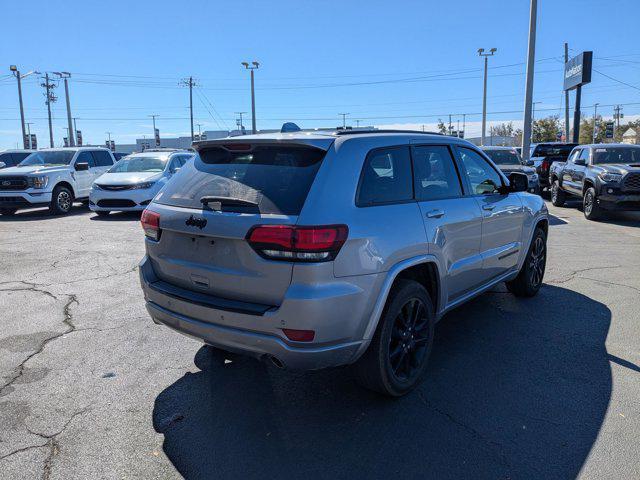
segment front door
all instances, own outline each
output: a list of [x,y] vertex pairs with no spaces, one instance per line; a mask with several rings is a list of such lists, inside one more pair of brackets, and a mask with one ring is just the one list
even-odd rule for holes
[[428,243],[430,247],[429,253],[435,255],[445,274],[445,290],[447,294],[447,305],[482,284],[482,266],[483,260],[480,252],[482,225],[481,211],[473,197],[463,195],[463,188],[449,147],[442,145],[416,145],[411,147],[414,166],[415,195],[420,207]]
[[76,181],[76,190],[75,194],[77,198],[83,198],[88,196],[91,185],[93,181],[93,174],[91,169],[95,169],[95,161],[90,151],[81,151],[77,156],[74,165],[81,163],[87,163],[90,169],[86,170],[76,170],[74,174]]
[[494,166],[482,155],[474,149],[463,147],[457,147],[463,179],[467,181],[467,186],[482,212],[482,237],[480,250],[483,260],[483,273],[485,279],[493,278],[506,272],[517,265],[520,251],[524,247],[521,243],[524,215],[524,209],[518,193],[500,193],[503,182],[502,177]]

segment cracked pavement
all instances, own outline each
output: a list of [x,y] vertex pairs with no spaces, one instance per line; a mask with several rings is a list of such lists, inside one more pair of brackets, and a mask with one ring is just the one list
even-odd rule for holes
[[226,358],[150,321],[143,304],[136,267],[143,253],[142,233],[136,215],[117,214],[101,220],[79,205],[68,217],[50,217],[42,211],[28,211],[0,221],[0,479],[161,478],[369,477],[438,478],[640,478],[640,296],[640,215],[625,214],[603,223],[587,222],[577,209],[549,207],[552,218],[545,285],[536,299],[515,299],[501,286],[446,316],[436,329],[435,345],[426,380],[415,392],[399,400],[384,399],[355,386],[347,368],[304,374],[283,372],[250,359],[233,356]]

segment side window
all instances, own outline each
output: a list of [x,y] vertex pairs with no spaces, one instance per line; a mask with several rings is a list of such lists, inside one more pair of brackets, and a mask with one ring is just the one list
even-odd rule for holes
[[181,156],[173,156],[170,161],[169,170],[170,173],[175,173],[182,165],[181,161]]
[[580,154],[578,158],[583,159],[585,162],[585,164],[588,164],[589,160],[589,148],[586,148],[582,149]]
[[76,165],[78,163],[88,163],[90,169],[91,168],[96,167],[94,159],[90,151],[81,151],[78,155],[75,161]]
[[365,161],[359,184],[356,201],[356,206],[368,206],[408,201],[413,199],[411,164],[409,147],[391,147],[378,149],[369,152]]
[[568,160],[569,162],[574,163],[575,161],[579,156],[580,155],[581,149],[575,149],[570,155],[569,159]]
[[92,153],[96,163],[96,166],[100,167],[107,166],[113,166],[113,161],[110,154],[107,152],[102,150],[92,151]]
[[498,193],[499,189],[502,185],[502,180],[500,176],[492,166],[479,154],[473,150],[462,147],[458,149],[462,163],[464,172],[470,183],[472,194],[489,194]]
[[412,155],[414,163],[414,181],[415,185],[416,199],[420,201],[433,200],[462,196],[462,191],[459,178],[452,158],[448,147],[444,146],[414,146],[412,149]]

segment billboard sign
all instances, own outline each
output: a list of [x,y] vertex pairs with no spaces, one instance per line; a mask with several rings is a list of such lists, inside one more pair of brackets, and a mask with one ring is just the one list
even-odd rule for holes
[[160,136],[159,129],[156,128],[154,133],[155,137],[155,143],[156,147],[159,147],[160,145]]
[[605,136],[608,140],[614,138],[614,122],[612,121],[608,121],[610,122],[606,122]]
[[64,148],[65,147],[69,147],[69,142],[68,137],[63,137]]
[[79,130],[76,131],[77,142],[77,146],[82,146],[83,144],[82,132]]
[[37,141],[36,134],[30,134],[30,148],[33,149],[37,149]]
[[592,60],[593,52],[589,51],[586,51],[569,60],[565,65],[564,74],[564,90],[570,90],[591,82],[592,66]]

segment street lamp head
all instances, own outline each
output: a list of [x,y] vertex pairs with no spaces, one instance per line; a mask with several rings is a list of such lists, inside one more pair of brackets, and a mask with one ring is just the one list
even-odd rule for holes
[[249,68],[249,66],[248,62],[241,62],[241,63],[245,68]]
[[484,48],[479,48],[478,50],[478,54],[480,54],[480,55],[484,52]]
[[491,48],[490,51],[490,53],[495,53],[497,50],[497,48]]
[[10,71],[15,72],[17,71],[17,66],[15,65],[10,65]]
[[259,67],[259,63],[257,61],[253,61],[252,64],[256,67],[254,68],[258,68]]

